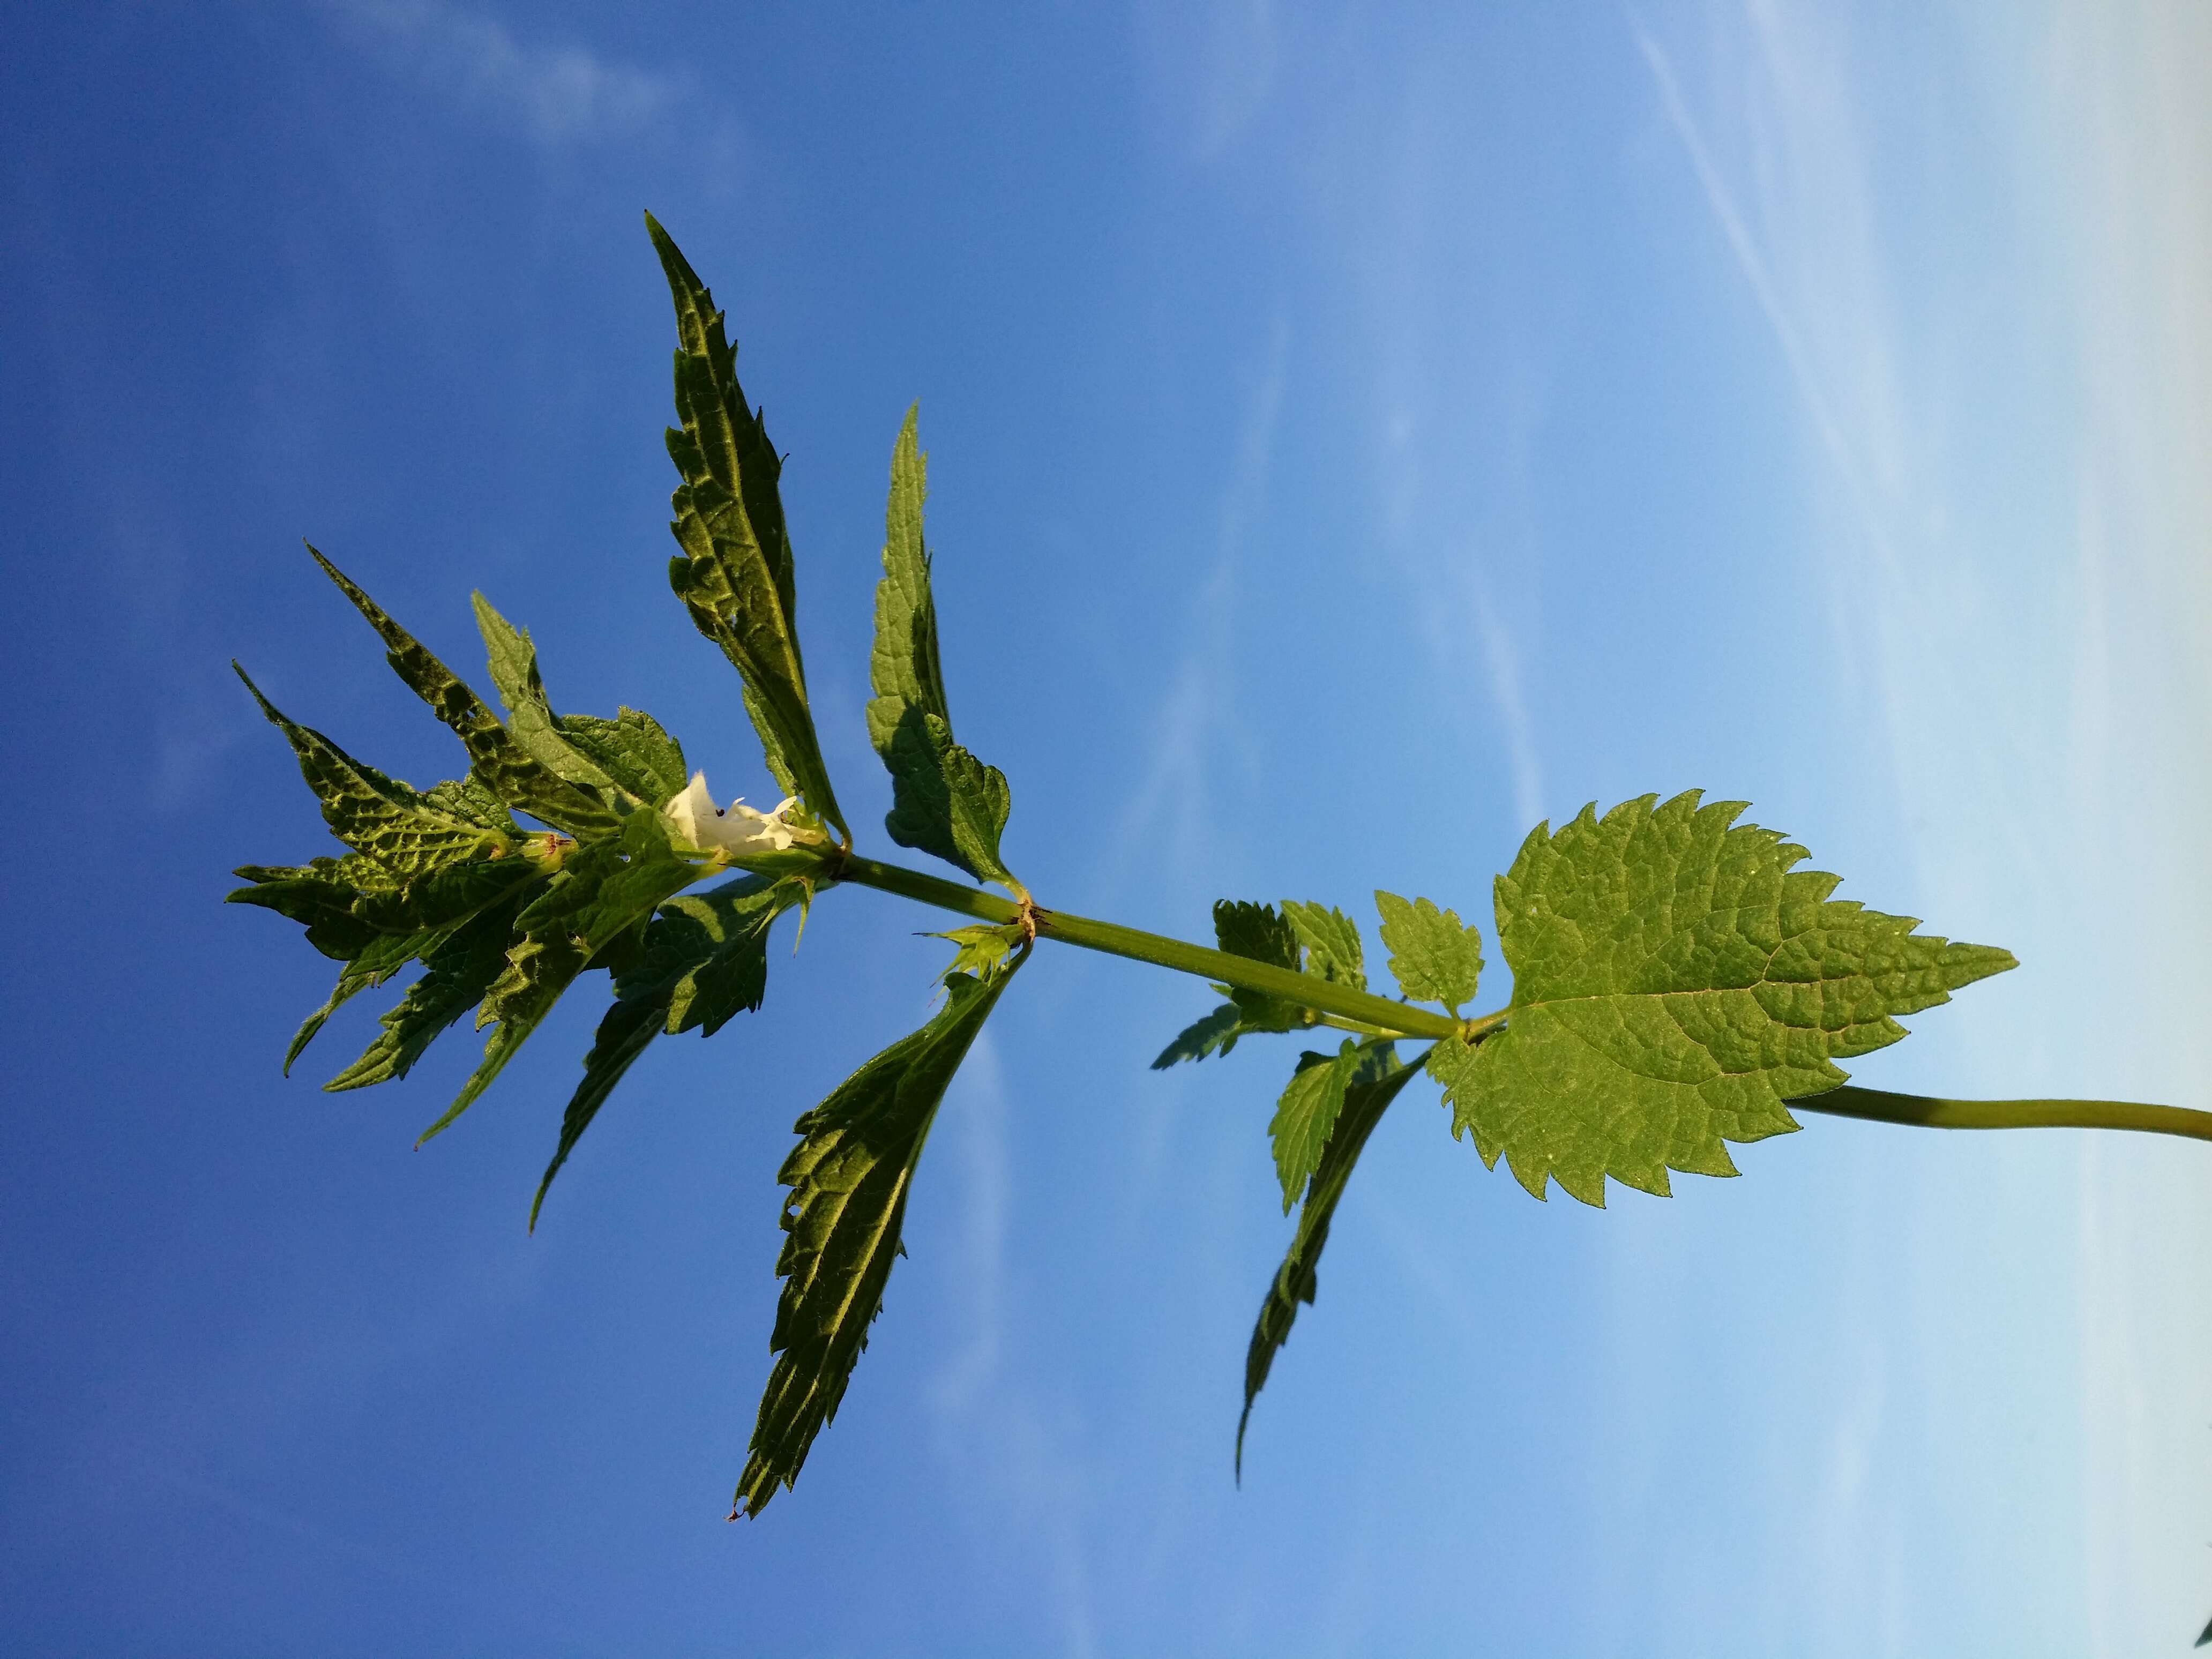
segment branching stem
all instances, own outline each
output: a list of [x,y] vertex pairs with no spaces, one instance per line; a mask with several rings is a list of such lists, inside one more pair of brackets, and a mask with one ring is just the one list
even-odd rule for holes
[[[1394,1037],[1449,1038],[1466,1024],[1438,1012],[1385,999],[1287,969],[1130,927],[1032,905],[1027,912],[1039,937],[1182,971],[1212,981],[1267,994],[1344,1021],[1343,1029]],[[896,865],[851,854],[836,867],[837,878],[1000,925],[1018,924],[1025,914],[1022,904],[990,892]],[[1503,1022],[1500,1015],[1489,1017],[1490,1024]]]
[[[1264,963],[1133,928],[1021,902],[924,872],[852,854],[836,866],[836,877],[1003,926],[1030,920],[1037,936],[1271,994],[1322,1014],[1321,1024],[1371,1036],[1480,1041],[1504,1028],[1507,1010],[1460,1021],[1439,1012],[1385,999]],[[2212,1113],[2146,1103],[2053,1099],[1974,1101],[1911,1096],[1847,1085],[1789,1103],[1793,1109],[1910,1126],[1968,1129],[2051,1127],[2136,1130],[2212,1141]]]

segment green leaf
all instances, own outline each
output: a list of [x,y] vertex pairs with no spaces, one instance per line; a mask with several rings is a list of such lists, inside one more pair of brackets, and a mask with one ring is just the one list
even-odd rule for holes
[[1377,889],[1375,896],[1382,922],[1379,937],[1391,955],[1388,968],[1408,1000],[1439,1002],[1456,1017],[1461,1006],[1474,998],[1483,962],[1477,927],[1462,925],[1455,911],[1443,910],[1425,896],[1409,902],[1401,896]]
[[[1220,950],[1363,990],[1366,988],[1357,927],[1340,911],[1315,903],[1285,900],[1281,912],[1264,903],[1223,900],[1214,906],[1215,933]],[[1182,1060],[1199,1060],[1216,1053],[1228,1054],[1241,1036],[1304,1030],[1319,1022],[1312,1010],[1266,993],[1218,983],[1213,988],[1231,1000],[1180,1032],[1152,1062],[1153,1069],[1164,1069]]]
[[442,866],[404,884],[363,889],[354,904],[356,915],[386,933],[417,933],[456,924],[514,894],[518,888],[540,878],[544,866],[532,856],[510,856],[469,860]]
[[307,550],[384,641],[389,665],[463,742],[482,787],[500,801],[574,836],[602,833],[614,826],[617,817],[604,801],[550,772],[526,752],[490,709],[434,654],[413,638],[311,544]]
[[647,713],[623,707],[613,721],[590,715],[558,715],[554,723],[563,739],[640,801],[658,806],[665,804],[684,788],[689,774],[680,744]]
[[790,1189],[781,1220],[787,1236],[777,1263],[783,1286],[771,1346],[778,1355],[765,1390],[732,1511],[757,1516],[780,1485],[793,1486],[817,1431],[834,1416],[883,1297],[899,1238],[910,1182],[934,1115],[960,1062],[1024,957],[1012,957],[984,978],[951,977],[945,1006],[927,1024],[867,1061],[795,1126],[801,1139],[778,1176]]
[[1948,1001],[1950,991],[2015,965],[2008,951],[1914,933],[1918,922],[1828,898],[1838,878],[1794,868],[1808,854],[1774,831],[1735,823],[1741,803],[1700,805],[1693,791],[1656,807],[1649,795],[1598,817],[1589,806],[1556,835],[1540,824],[1496,888],[1498,934],[1516,983],[1504,1030],[1476,1045],[1455,1037],[1437,1044],[1427,1061],[1454,1110],[1454,1133],[1470,1130],[1486,1165],[1504,1153],[1516,1178],[1540,1199],[1552,1177],[1578,1200],[1601,1206],[1606,1176],[1660,1196],[1669,1192],[1668,1171],[1735,1175],[1724,1141],[1748,1142],[1797,1127],[1783,1103],[1842,1085],[1847,1075],[1832,1062],[1884,1046],[1907,1035],[1893,1018]]
[[928,555],[923,529],[927,458],[917,449],[917,405],[909,409],[895,444],[871,660],[872,699],[866,712],[871,739],[894,781],[894,805],[884,823],[894,842],[941,857],[976,878],[997,881],[1020,891],[1000,859],[1000,842],[1012,803],[1005,775],[982,763],[954,740],[941,669]]
[[508,711],[507,726],[518,745],[548,772],[624,813],[640,805],[658,805],[663,798],[643,797],[621,785],[566,732],[548,701],[533,644],[526,630],[514,628],[478,592],[471,595],[477,625],[486,647],[489,668],[502,702]]
[[[1300,944],[1293,927],[1272,906],[1257,902],[1223,900],[1214,905],[1213,916],[1219,950],[1300,972]],[[1216,986],[1239,1012],[1239,1029],[1242,1033],[1282,1032],[1302,1029],[1312,1023],[1308,1011],[1268,994],[1241,988]]]
[[978,924],[932,935],[956,944],[956,956],[939,977],[941,981],[957,975],[988,975],[1022,942],[1022,930],[1018,924]]
[[398,876],[411,877],[472,856],[490,847],[511,851],[519,832],[490,828],[348,756],[322,734],[292,722],[271,704],[235,662],[234,667],[269,720],[283,732],[292,746],[304,778],[320,802],[325,823],[338,839]]
[[671,288],[679,333],[674,368],[675,399],[682,427],[667,433],[667,447],[684,482],[672,495],[673,532],[682,552],[671,564],[671,582],[700,631],[723,649],[744,682],[745,706],[762,742],[768,767],[786,793],[800,797],[849,842],[812,725],[794,622],[795,596],[791,554],[778,485],[781,464],[760,419],[747,403],[735,371],[735,356],[710,294],[663,228],[647,214],[647,224]]
[[1275,1353],[1287,1339],[1300,1304],[1312,1304],[1317,1287],[1317,1262],[1328,1239],[1333,1218],[1357,1160],[1387,1108],[1420,1067],[1398,1064],[1389,1043],[1369,1044],[1306,1188],[1293,1241],[1265,1297],[1248,1350],[1243,1404],[1237,1435],[1236,1467],[1240,1480],[1242,1448],[1252,1407],[1270,1372]]
[[1303,971],[1327,981],[1364,991],[1366,987],[1361,942],[1356,924],[1340,910],[1316,903],[1286,900],[1281,905],[1282,914],[1307,952]]
[[1334,1056],[1308,1051],[1301,1055],[1292,1079],[1281,1096],[1268,1127],[1283,1196],[1283,1212],[1288,1215],[1314,1170],[1343,1104],[1353,1069],[1359,1059],[1359,1045],[1346,1038]]
[[504,969],[515,904],[486,911],[443,935],[422,955],[425,970],[396,1005],[379,1018],[383,1030],[357,1060],[323,1085],[327,1092],[346,1091],[404,1077],[432,1042],[479,1002]]
[[1181,1031],[1152,1063],[1152,1069],[1164,1069],[1182,1060],[1200,1061],[1216,1053],[1224,1055],[1231,1050],[1242,1031],[1240,1012],[1234,1003],[1223,1005]]
[[377,930],[355,913],[362,886],[352,870],[373,869],[389,880],[380,866],[356,854],[343,859],[315,858],[306,866],[239,866],[233,873],[254,884],[228,893],[225,902],[265,907],[303,925],[308,942],[322,954],[343,961],[351,961],[374,938]]
[[681,896],[666,902],[647,927],[640,960],[615,978],[616,1000],[603,1018],[584,1063],[585,1075],[564,1111],[558,1144],[532,1203],[530,1224],[533,1230],[549,1188],[571,1152],[628,1069],[657,1036],[701,1028],[709,1036],[737,1012],[758,1007],[765,989],[767,937],[770,925],[804,891],[797,884],[748,877],[702,894]]
[[396,975],[425,950],[434,948],[443,934],[431,933],[405,935],[377,934],[345,965],[326,1001],[306,1018],[288,1046],[282,1065],[282,1074],[289,1076],[289,1070],[336,1010],[362,990],[377,987]]
[[696,957],[674,981],[665,1028],[672,1036],[697,1029],[709,1037],[738,1012],[757,1009],[765,992],[768,930],[779,916],[804,900],[807,889],[798,882],[749,876],[702,895],[680,896],[664,906],[655,925],[687,931],[672,945]]
[[[466,860],[435,867],[413,880],[404,879],[374,860],[357,854],[289,869],[248,866],[237,872],[257,884],[230,895],[232,901],[261,904],[306,923],[309,942],[346,963],[329,999],[304,1021],[289,1047],[283,1066],[286,1073],[337,1008],[361,991],[381,984],[418,957],[431,961],[479,911],[502,907],[493,937],[502,948],[520,890],[539,879],[539,867],[532,859],[512,855]],[[435,983],[416,988],[397,1010],[382,1016],[388,1032],[344,1077],[353,1077],[384,1053],[386,1042],[412,1046],[390,1050],[401,1071],[453,1016],[440,1020],[416,1041],[413,1034],[444,984],[434,969]],[[447,784],[428,795],[452,810],[482,813],[489,799],[469,787]],[[481,985],[454,1013],[458,1014],[483,994]],[[489,812],[503,821],[497,802],[489,802]],[[381,1081],[380,1076],[362,1075],[359,1081]]]
[[657,906],[702,874],[701,867],[675,853],[659,812],[641,811],[623,820],[621,835],[580,845],[517,917],[504,968],[482,999],[477,1025],[495,1025],[482,1061],[447,1111],[419,1136],[417,1145],[440,1133],[482,1095],[580,973],[619,949],[628,936],[641,932]]

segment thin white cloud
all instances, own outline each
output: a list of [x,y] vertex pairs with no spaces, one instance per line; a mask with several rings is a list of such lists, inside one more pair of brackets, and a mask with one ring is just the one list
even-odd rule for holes
[[1016,1294],[1008,1239],[1012,1194],[1010,1109],[998,1045],[988,1031],[978,1036],[947,1096],[932,1139],[930,1162],[956,1190],[957,1233],[937,1249],[937,1282],[953,1287],[939,1326],[950,1338],[926,1389],[936,1445],[953,1488],[988,1492],[990,1515],[1018,1514],[1026,1523],[1015,1536],[994,1538],[990,1547],[1026,1581],[1048,1589],[1045,1598],[1060,1626],[1065,1652],[1079,1657],[1097,1650],[1097,1624],[1083,1518],[1088,1481],[1077,1439],[1056,1424],[1033,1376],[1006,1365],[1005,1337]]
[[[2212,989],[2202,943],[2212,931],[2212,881],[2204,875],[2202,824],[2212,805],[2212,10],[2191,0],[2063,0],[2050,39],[2045,109],[2060,190],[2076,233],[2080,367],[2085,392],[2076,574],[2081,614],[2069,732],[2071,812],[2106,849],[2097,879],[2106,931],[2125,940],[2089,1009],[2118,1089],[2212,1107],[2212,1034],[2202,1012]],[[2212,1173],[2198,1152],[2131,1141],[2093,1146],[2081,1170],[2080,1366],[2091,1650],[2100,1656],[2182,1649],[2212,1610]]]
[[1158,863],[1162,833],[1172,835],[1174,856],[1188,863],[1208,838],[1209,780],[1225,739],[1234,741],[1233,623],[1238,568],[1251,526],[1265,514],[1272,463],[1287,383],[1289,338],[1287,319],[1279,313],[1273,319],[1260,374],[1243,402],[1234,459],[1222,493],[1211,567],[1192,606],[1193,623],[1158,709],[1148,747],[1152,763],[1118,819],[1109,859],[1109,892],[1143,854],[1147,862]]
[[1195,5],[1186,0],[1153,0],[1138,10],[1139,37],[1151,70],[1150,87],[1166,137],[1199,162],[1211,161],[1226,150],[1251,127],[1266,106],[1276,83],[1280,57],[1279,27],[1273,0],[1213,0]]
[[556,145],[608,138],[649,125],[681,100],[686,89],[680,80],[601,57],[574,44],[554,46],[523,40],[498,18],[434,0],[337,0],[332,9],[350,33],[398,70],[470,110],[518,129],[540,144]]
[[[1947,21],[1997,90],[1943,86],[1988,151],[1984,170],[1904,183],[1883,170],[1900,92],[1880,52],[1854,59],[1850,14],[1785,0],[1758,0],[1716,22],[1714,95],[1699,101],[1651,31],[1630,25],[1705,205],[1786,366],[1810,441],[1809,494],[1830,501],[1821,544],[1838,653],[1862,664],[1897,793],[1893,811],[1910,837],[1931,910],[1996,918],[2039,975],[2006,989],[2014,1011],[1949,1042],[1996,1092],[2091,1091],[2212,1106],[2212,976],[2201,946],[2212,925],[2200,827],[2212,805],[2212,12],[2190,0],[2062,0],[2040,56],[2020,58],[1966,9]],[[2044,1414],[2033,1419],[2047,1468],[2019,1488],[2062,1504],[2077,1468],[2085,1508],[2080,1613],[2100,1655],[2182,1648],[2212,1603],[2212,1170],[2195,1150],[2117,1138],[2081,1148],[2074,1217],[1946,1195],[1921,1218],[1935,1244],[1978,1228],[2075,1225],[2078,1321],[2041,1331],[2033,1346],[2078,1365],[2081,1441],[2065,1448]],[[2027,204],[2005,228],[2012,249],[1956,243],[1945,210]],[[1927,277],[1965,250],[1985,273],[1966,302],[1928,290]],[[1865,1536],[1867,1481],[1845,1480],[1827,1494],[1844,1536]],[[1939,1398],[1967,1362],[1939,1336],[1917,1358]],[[1886,191],[1932,196],[1919,221],[1882,217]],[[2017,1170],[2066,1156],[2039,1141],[2003,1153]],[[1989,339],[1990,316],[2057,325]],[[2001,377],[2040,407],[2009,405],[1986,389]],[[1979,444],[2005,459],[1981,473],[1962,461]],[[1915,1293],[1936,1307],[1946,1294],[1933,1275]],[[1920,1471],[1936,1504],[1946,1471]],[[2023,1293],[2051,1317],[2047,1285]],[[1984,1415],[2029,1408],[1984,1399]]]
[[1504,734],[1517,823],[1534,825],[1543,815],[1543,791],[1534,724],[1523,690],[1524,675],[1518,647],[1510,630],[1504,623],[1492,599],[1480,568],[1473,568],[1467,584],[1498,721]]

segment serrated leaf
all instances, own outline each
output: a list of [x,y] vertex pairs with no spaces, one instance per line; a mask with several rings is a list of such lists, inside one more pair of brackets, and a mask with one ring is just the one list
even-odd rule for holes
[[584,1063],[585,1075],[565,1109],[558,1144],[532,1200],[529,1224],[533,1229],[550,1184],[623,1075],[656,1036],[700,1029],[709,1036],[737,1012],[758,1007],[765,989],[767,937],[773,921],[801,896],[797,884],[749,876],[702,894],[681,896],[668,902],[648,924],[639,960],[615,979],[616,1000],[603,1017]]
[[518,745],[548,772],[623,813],[641,805],[658,806],[665,796],[646,797],[617,782],[584,748],[574,741],[550,705],[532,641],[528,633],[507,622],[480,592],[471,596],[478,628],[486,647],[488,667],[507,714],[507,726]]
[[[359,853],[340,859],[319,859],[302,867],[242,866],[237,872],[257,884],[230,895],[233,902],[258,903],[306,923],[309,942],[346,963],[330,997],[303,1022],[288,1048],[283,1066],[286,1073],[335,1011],[360,991],[382,984],[416,958],[431,958],[475,914],[512,896],[539,874],[532,860],[518,856],[473,860],[438,866],[410,882]],[[404,1017],[410,1024],[420,1018],[434,988],[383,1017],[387,1028]],[[447,805],[474,809],[482,804],[450,785],[431,793]]]
[[945,1006],[927,1024],[867,1061],[795,1126],[801,1140],[778,1175],[790,1190],[781,1219],[787,1236],[777,1264],[783,1285],[771,1346],[777,1355],[764,1394],[732,1510],[757,1516],[779,1486],[792,1486],[818,1431],[834,1416],[876,1313],[896,1255],[910,1182],[933,1116],[959,1064],[1023,957],[1016,956],[981,979],[951,978]]
[[1284,900],[1281,906],[1282,915],[1307,952],[1303,971],[1327,981],[1363,990],[1366,988],[1362,946],[1357,925],[1340,910],[1312,902]]
[[1292,1079],[1281,1095],[1268,1127],[1286,1215],[1292,1208],[1316,1165],[1344,1102],[1353,1068],[1359,1058],[1359,1045],[1346,1038],[1334,1056],[1308,1051],[1301,1055]]
[[320,733],[292,722],[263,696],[241,667],[234,666],[268,720],[283,732],[293,749],[303,776],[320,804],[325,823],[338,839],[398,876],[412,877],[472,856],[489,847],[512,848],[513,837],[456,811],[349,756]]
[[309,544],[307,550],[381,638],[386,647],[386,659],[396,673],[463,742],[482,787],[497,800],[574,835],[600,834],[615,826],[617,816],[603,800],[550,773],[525,750],[492,711],[434,654],[418,642],[325,556]]
[[978,924],[933,935],[957,945],[954,958],[939,976],[940,981],[958,975],[985,975],[994,969],[1022,942],[1022,933],[1018,925]]
[[224,902],[265,907],[303,925],[309,945],[325,955],[343,962],[352,960],[374,938],[377,931],[355,912],[362,887],[345,871],[348,865],[382,869],[356,854],[343,859],[316,858],[307,866],[240,866],[233,872],[252,884],[229,893]]
[[481,1000],[504,968],[515,906],[511,904],[484,912],[449,932],[422,955],[424,970],[396,1005],[380,1017],[381,1032],[351,1065],[322,1085],[327,1092],[347,1091],[404,1077],[428,1047]]
[[1829,898],[1838,877],[1793,868],[1808,855],[1774,831],[1735,823],[1741,803],[1701,805],[1693,791],[1655,807],[1652,795],[1619,805],[1600,819],[1589,806],[1557,834],[1540,824],[1495,889],[1499,941],[1516,981],[1504,1030],[1476,1045],[1455,1037],[1437,1044],[1428,1060],[1454,1110],[1454,1133],[1470,1130],[1487,1165],[1504,1153],[1516,1178],[1540,1199],[1551,1178],[1583,1201],[1601,1206],[1606,1176],[1662,1196],[1669,1191],[1668,1171],[1734,1175],[1725,1141],[1747,1142],[1797,1127],[1783,1103],[1844,1083],[1834,1060],[1866,1053],[1907,1035],[1893,1018],[1948,1001],[1948,992],[2015,964],[2008,951],[1914,933],[1918,922]]
[[1478,928],[1462,924],[1455,910],[1442,910],[1426,897],[1408,901],[1378,889],[1374,896],[1382,921],[1379,938],[1391,953],[1388,968],[1408,1000],[1440,1002],[1456,1017],[1461,1006],[1474,998],[1483,963]]
[[680,744],[647,713],[623,707],[612,720],[588,715],[557,715],[554,723],[562,737],[637,799],[659,806],[684,790],[689,775]]
[[1152,1069],[1164,1069],[1182,1060],[1199,1061],[1216,1053],[1225,1055],[1234,1046],[1242,1031],[1239,1009],[1233,1004],[1224,1004],[1181,1031],[1152,1063]]
[[[1361,946],[1356,926],[1340,911],[1315,903],[1285,900],[1282,911],[1261,902],[1222,900],[1213,907],[1217,943],[1222,951],[1364,990]],[[1231,1000],[1179,1033],[1153,1061],[1153,1069],[1164,1069],[1182,1060],[1199,1060],[1216,1053],[1226,1055],[1242,1036],[1304,1030],[1319,1022],[1312,1010],[1267,993],[1218,983],[1212,988]]]
[[671,582],[700,631],[724,650],[744,682],[745,707],[761,739],[767,764],[786,793],[799,797],[850,842],[813,731],[795,626],[795,597],[791,555],[778,485],[781,462],[738,382],[720,311],[672,240],[648,213],[647,224],[670,286],[678,325],[673,385],[681,428],[667,432],[667,447],[684,483],[672,495],[672,532],[682,551],[671,565]]
[[514,894],[517,889],[539,878],[542,866],[532,857],[508,855],[463,860],[428,871],[416,879],[389,886],[364,889],[354,902],[355,914],[381,932],[395,933],[419,933],[454,925]]
[[[697,1029],[709,1037],[738,1012],[757,1009],[764,993],[768,930],[784,912],[805,902],[808,889],[801,883],[748,876],[702,894],[682,896],[663,906],[654,926],[670,930],[669,959],[686,963],[675,980],[666,1029],[672,1036]],[[644,972],[651,970],[656,951],[649,948]]]
[[620,949],[625,938],[642,931],[657,906],[702,874],[700,866],[674,852],[659,812],[640,811],[624,819],[620,835],[581,845],[515,919],[515,937],[506,951],[506,964],[483,996],[478,1009],[477,1027],[495,1026],[482,1061],[446,1112],[418,1137],[418,1145],[441,1133],[483,1094],[580,973]]
[[288,1077],[291,1067],[337,1008],[363,990],[380,985],[401,971],[422,951],[433,948],[443,938],[442,932],[409,934],[374,934],[345,965],[326,1001],[307,1017],[289,1044],[280,1069]]
[[[1300,972],[1301,946],[1292,926],[1271,905],[1249,902],[1222,900],[1214,904],[1213,914],[1218,946],[1224,951]],[[1312,1023],[1306,1011],[1271,994],[1239,987],[1217,986],[1239,1012],[1239,1027],[1242,1033],[1282,1032],[1302,1029]]]
[[894,805],[884,823],[894,842],[938,855],[979,879],[995,880],[1019,890],[1002,861],[999,843],[1011,809],[1010,790],[1003,774],[982,763],[953,738],[940,663],[928,554],[923,534],[927,459],[917,448],[918,405],[909,410],[895,444],[871,660],[872,698],[866,709],[870,738],[894,781]]
[[1247,1352],[1243,1405],[1237,1433],[1236,1468],[1240,1480],[1242,1449],[1252,1407],[1270,1372],[1274,1355],[1287,1340],[1300,1304],[1312,1304],[1317,1290],[1317,1262],[1328,1239],[1334,1215],[1357,1161],[1384,1111],[1420,1067],[1398,1064],[1389,1043],[1370,1045],[1349,1088],[1305,1191],[1293,1241],[1265,1297]]

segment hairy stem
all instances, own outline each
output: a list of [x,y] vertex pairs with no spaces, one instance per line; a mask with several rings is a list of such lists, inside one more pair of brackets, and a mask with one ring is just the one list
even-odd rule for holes
[[[1279,997],[1288,1002],[1357,1023],[1353,1028],[1393,1036],[1443,1038],[1460,1033],[1464,1024],[1438,1012],[1388,1000],[1291,969],[1139,930],[1036,906],[1027,912],[1039,937],[1143,962]],[[1024,915],[1022,906],[1000,896],[908,868],[859,856],[848,856],[837,866],[836,877],[999,925],[1018,924]],[[1500,1023],[1502,1016],[1491,1016],[1485,1025]]]
[[1941,1128],[1988,1129],[2049,1127],[2133,1130],[2212,1140],[2212,1113],[2168,1106],[2124,1102],[2047,1099],[1979,1101],[1912,1096],[1845,1085],[1823,1093],[1790,1101],[1790,1108],[1873,1121]]

